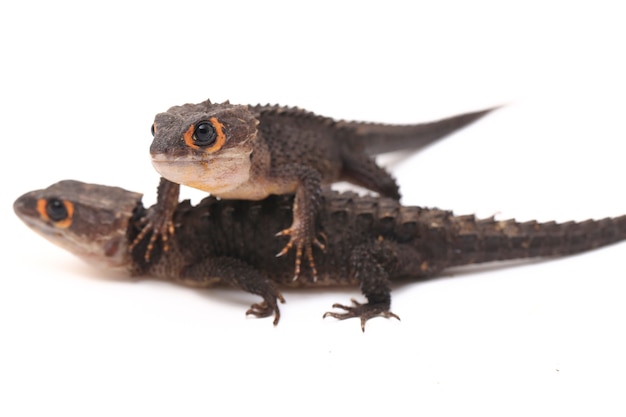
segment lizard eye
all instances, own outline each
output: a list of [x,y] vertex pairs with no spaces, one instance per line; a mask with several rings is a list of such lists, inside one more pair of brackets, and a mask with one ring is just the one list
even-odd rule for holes
[[36,208],[42,219],[48,222],[52,222],[56,228],[66,228],[71,226],[74,212],[74,204],[69,200],[62,200],[54,197],[49,199],[42,198],[37,200]]
[[154,122],[151,126],[151,133],[154,138],[156,130],[155,128],[155,126]]
[[207,122],[200,122],[195,129],[193,136],[194,143],[198,146],[204,147],[212,145],[217,139],[217,134],[214,127],[211,123]]
[[191,124],[183,134],[183,139],[186,145],[189,147],[209,154],[220,151],[225,144],[227,140],[223,124],[219,122],[217,118],[212,117],[207,120],[199,122],[197,125]]
[[57,222],[65,219],[69,216],[68,210],[64,202],[56,198],[52,198],[47,200],[45,207],[46,214],[52,221]]

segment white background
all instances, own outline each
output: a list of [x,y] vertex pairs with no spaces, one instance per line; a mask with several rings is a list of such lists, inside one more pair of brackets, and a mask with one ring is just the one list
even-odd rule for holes
[[401,161],[384,160],[400,182],[404,203],[524,220],[582,220],[626,213],[624,194],[626,27],[621,2],[495,1],[383,2],[163,2],[34,2],[0,5],[0,95],[3,189],[0,204],[3,240],[0,286],[0,415],[128,416],[143,415],[447,415],[565,415],[569,414],[624,415],[626,376],[624,243],[576,257],[512,267],[450,273],[428,283],[403,285],[394,289],[392,309],[403,321],[371,319],[363,335],[356,320],[338,321],[320,318],[333,302],[348,302],[359,290],[287,291],[280,324],[274,329],[270,320],[243,317],[255,297],[228,290],[195,290],[151,280],[125,281],[90,267],[29,231],[12,213],[11,202],[22,193],[68,178],[119,186],[144,193],[147,205],[153,202],[158,177],[149,162],[150,128],[154,115],[173,105],[204,100],[295,105],[337,118],[397,123],[421,122],[499,104],[508,106],[440,143]]

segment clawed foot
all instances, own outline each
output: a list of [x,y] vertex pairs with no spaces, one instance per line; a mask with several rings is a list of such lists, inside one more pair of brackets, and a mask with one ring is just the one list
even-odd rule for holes
[[362,331],[365,332],[365,323],[370,319],[376,317],[394,318],[400,321],[400,317],[390,311],[387,305],[381,305],[365,303],[360,303],[353,299],[351,299],[353,306],[347,306],[340,304],[334,304],[331,308],[338,308],[346,311],[341,313],[337,312],[326,312],[323,316],[323,318],[329,317],[333,317],[339,320],[342,320],[350,318],[360,318]]
[[[275,256],[279,257],[287,254],[291,248],[295,248],[296,252],[295,263],[294,281],[298,279],[300,272],[301,261],[303,253],[305,254],[308,260],[314,282],[317,280],[317,271],[315,265],[313,254],[313,244],[322,250],[326,250],[326,245],[316,238],[311,238],[309,233],[294,225],[288,229],[286,229],[276,234],[276,236],[290,236],[290,240],[281,251]],[[323,240],[327,240],[325,236],[322,232],[320,235]]]
[[169,239],[174,235],[175,229],[174,223],[171,217],[155,212],[149,212],[141,221],[141,230],[130,245],[128,250],[131,251],[150,233],[150,238],[148,242],[144,256],[146,262],[149,261],[157,239],[160,238],[163,244],[163,250],[166,251],[169,249]]
[[278,324],[280,317],[280,312],[276,300],[278,300],[282,303],[286,302],[285,301],[282,295],[278,291],[276,296],[272,298],[267,299],[259,303],[254,304],[246,311],[246,315],[252,315],[258,318],[262,318],[274,315],[274,319],[273,324],[276,325]]

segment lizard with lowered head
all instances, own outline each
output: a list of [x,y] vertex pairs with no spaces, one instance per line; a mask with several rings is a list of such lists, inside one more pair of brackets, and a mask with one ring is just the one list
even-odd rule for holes
[[150,257],[154,241],[161,238],[167,251],[169,238],[173,233],[173,215],[178,203],[180,184],[206,191],[219,198],[228,199],[260,200],[272,195],[295,194],[293,220],[290,226],[276,231],[278,235],[290,238],[278,253],[278,257],[286,254],[292,249],[296,250],[294,280],[300,275],[302,256],[306,257],[314,278],[318,275],[314,257],[314,246],[326,251],[326,236],[315,229],[315,221],[318,210],[322,186],[339,181],[347,181],[396,200],[400,198],[398,187],[391,175],[374,161],[373,155],[396,150],[420,148],[469,124],[493,110],[489,109],[455,116],[429,123],[414,125],[389,125],[369,123],[338,121],[296,108],[267,105],[235,105],[228,102],[214,104],[208,100],[201,103],[176,106],[156,115],[152,128],[154,138],[150,149],[153,165],[162,177],[159,187],[157,207],[145,220],[144,229],[138,236],[136,243],[147,234],[151,233],[152,240],[146,249],[146,258]]
[[263,301],[253,304],[246,313],[259,317],[273,316],[276,325],[280,317],[278,302],[284,302],[279,286],[311,287],[359,285],[368,302],[332,306],[338,310],[324,314],[338,319],[359,318],[363,330],[367,320],[374,317],[398,318],[391,310],[391,281],[427,279],[450,267],[504,260],[570,255],[626,240],[626,216],[567,223],[516,222],[512,220],[478,219],[471,215],[457,216],[444,210],[402,206],[393,199],[327,191],[321,194],[316,227],[325,234],[328,250],[317,256],[318,280],[313,280],[312,271],[303,271],[303,278],[292,281],[293,253],[280,259],[272,256],[281,245],[274,237],[274,230],[287,227],[293,220],[293,195],[273,196],[260,201],[224,200],[208,197],[193,207],[188,200],[176,205],[173,215],[174,229],[166,252],[162,240],[155,241],[152,256],[147,260],[144,255],[150,239],[146,236],[130,250],[132,243],[141,232],[145,220],[157,207],[145,208],[140,201],[143,195],[120,188],[69,181],[62,181],[44,189],[26,193],[14,202],[14,211],[27,225],[54,243],[97,265],[123,270],[135,275],[147,275],[196,287],[209,287],[220,284],[229,285],[261,297]]

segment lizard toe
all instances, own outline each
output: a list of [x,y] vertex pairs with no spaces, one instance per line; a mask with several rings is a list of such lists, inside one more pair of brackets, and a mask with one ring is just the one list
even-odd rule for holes
[[365,325],[368,320],[376,317],[393,318],[400,320],[399,316],[391,312],[388,305],[383,304],[360,303],[357,301],[351,298],[352,306],[348,306],[340,304],[333,304],[332,308],[344,310],[344,312],[328,312],[324,313],[323,318],[332,317],[339,320],[343,320],[351,318],[360,318],[362,331],[365,332]]

